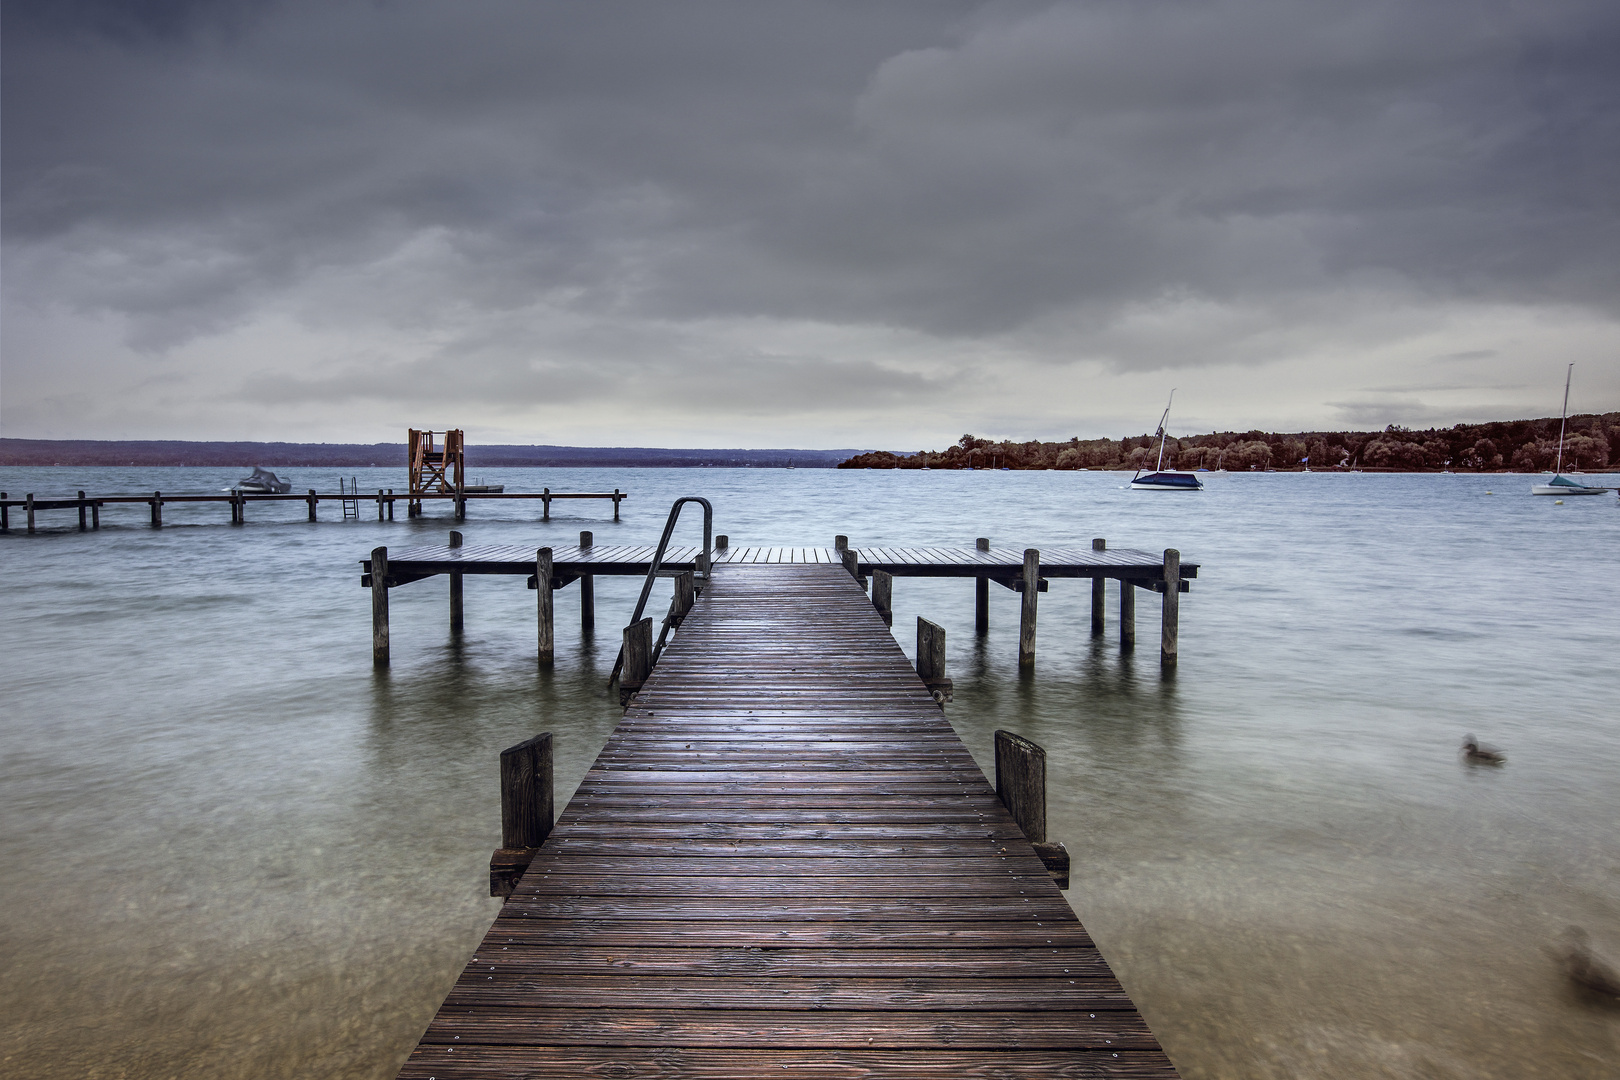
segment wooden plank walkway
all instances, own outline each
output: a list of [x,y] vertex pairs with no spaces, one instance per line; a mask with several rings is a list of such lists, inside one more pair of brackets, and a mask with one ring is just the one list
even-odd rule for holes
[[410,1080],[580,1077],[814,1078],[839,1077],[1175,1077],[1174,1069],[1048,874],[853,579],[842,568],[817,562],[758,563],[721,564],[399,1075]]
[[[1023,548],[993,547],[984,552],[973,548],[862,548],[857,552],[860,573],[882,570],[896,576],[1017,578],[1023,573]],[[444,573],[515,575],[535,573],[535,547],[481,545],[459,547],[418,547],[389,552],[389,577],[400,583]],[[1115,577],[1147,581],[1163,580],[1163,554],[1125,548],[1101,550],[1073,547],[1041,548],[1040,575],[1047,578]],[[557,573],[571,580],[576,574],[645,576],[656,553],[655,545],[554,546],[552,562]],[[756,547],[723,548],[712,553],[712,565],[840,564],[836,550],[822,547]],[[674,571],[695,569],[699,546],[681,546],[668,549],[663,566]],[[1198,563],[1182,562],[1181,578],[1197,578]],[[370,560],[361,560],[364,571],[369,572]]]

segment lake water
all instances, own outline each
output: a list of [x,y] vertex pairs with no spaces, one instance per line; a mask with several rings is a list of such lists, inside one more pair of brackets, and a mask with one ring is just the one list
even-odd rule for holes
[[[981,534],[1011,546],[1176,547],[1204,568],[1181,604],[1180,671],[1166,680],[1157,666],[1157,598],[1139,593],[1139,650],[1122,657],[1112,636],[1090,638],[1088,584],[1057,580],[1041,601],[1036,675],[1017,674],[1017,595],[993,587],[989,637],[973,636],[971,582],[896,580],[895,634],[911,653],[917,614],[944,624],[956,697],[946,714],[984,767],[998,726],[1038,740],[1049,750],[1051,836],[1068,844],[1076,866],[1070,900],[1185,1077],[1611,1078],[1620,1073],[1620,1010],[1583,1000],[1567,987],[1551,954],[1568,925],[1587,927],[1598,950],[1620,960],[1620,512],[1615,498],[1533,499],[1522,475],[1217,474],[1198,495],[1127,492],[1119,473],[688,470],[488,470],[482,479],[526,490],[629,490],[619,524],[606,503],[558,503],[548,524],[535,504],[472,504],[466,542],[570,545],[587,528],[602,542],[654,542],[674,496],[704,494],[734,544],[968,545]],[[559,594],[557,663],[544,672],[534,662],[533,596],[518,578],[468,578],[465,643],[449,642],[443,579],[393,591],[391,671],[374,674],[358,560],[374,547],[443,542],[449,516],[341,523],[335,502],[310,526],[301,504],[250,507],[247,525],[231,527],[225,506],[166,506],[164,529],[147,528],[145,506],[107,508],[100,533],[78,534],[72,512],[41,513],[46,532],[0,536],[5,612],[0,631],[0,1075],[40,1077],[392,1077],[496,913],[485,870],[499,838],[497,751],[544,729],[556,733],[559,808],[590,764],[620,714],[603,685],[640,582],[598,578],[598,631],[581,639],[574,589]],[[245,470],[0,468],[0,488],[13,492],[219,491]],[[1457,756],[1467,731],[1506,749],[1505,768],[1468,767]],[[401,470],[349,470],[365,488],[405,485]],[[294,486],[335,490],[336,471],[295,469]]]

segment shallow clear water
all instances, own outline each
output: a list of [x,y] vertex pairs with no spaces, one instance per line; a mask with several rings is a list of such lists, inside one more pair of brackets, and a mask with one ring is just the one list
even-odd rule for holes
[[[1180,669],[1171,680],[1158,671],[1156,597],[1139,594],[1139,650],[1122,657],[1112,637],[1090,638],[1088,584],[1057,580],[1041,599],[1036,675],[1016,671],[1017,595],[993,587],[990,636],[974,639],[971,583],[897,579],[895,628],[908,653],[919,613],[945,625],[956,698],[947,715],[985,766],[996,727],[1031,736],[1049,749],[1051,837],[1067,842],[1076,864],[1071,900],[1185,1077],[1613,1077],[1620,1069],[1620,1012],[1573,995],[1549,952],[1569,924],[1587,927],[1598,950],[1620,960],[1620,618],[1620,511],[1614,498],[1533,499],[1527,476],[1215,474],[1202,495],[1126,492],[1119,474],[706,470],[487,470],[481,479],[527,490],[630,490],[619,524],[606,503],[561,504],[548,524],[534,505],[473,504],[467,543],[570,544],[587,528],[602,542],[653,542],[674,496],[705,494],[732,543],[961,545],[982,534],[1015,547],[1084,543],[1180,550],[1204,569],[1182,602]],[[231,527],[224,506],[166,506],[164,529],[149,529],[142,506],[106,509],[100,533],[78,534],[72,512],[41,513],[42,534],[0,536],[5,604],[0,636],[0,1074],[44,1077],[393,1076],[494,915],[485,868],[499,837],[497,751],[543,729],[555,732],[560,806],[618,720],[603,684],[639,582],[598,578],[598,632],[581,640],[573,589],[558,594],[558,660],[549,672],[534,664],[533,597],[518,579],[468,578],[465,643],[449,643],[443,580],[406,585],[392,594],[393,668],[374,675],[357,561],[374,546],[443,542],[448,518],[338,523],[335,503],[311,526],[292,503]],[[0,468],[0,487],[11,492],[219,491],[245,470]],[[1509,751],[1505,768],[1468,768],[1456,753],[1466,731]],[[404,486],[400,470],[347,470],[368,487]],[[295,487],[336,488],[336,471],[293,470]]]

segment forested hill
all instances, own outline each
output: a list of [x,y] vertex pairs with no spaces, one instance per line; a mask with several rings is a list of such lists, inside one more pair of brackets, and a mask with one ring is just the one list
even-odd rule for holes
[[[1311,470],[1360,469],[1403,471],[1496,471],[1539,472],[1551,470],[1558,451],[1560,418],[1459,425],[1446,429],[1410,430],[1393,424],[1381,432],[1226,432],[1166,439],[1163,467],[1176,469],[1287,470]],[[1120,439],[1070,440],[1063,442],[989,440],[967,435],[946,450],[911,453],[871,452],[848,458],[838,468],[898,468],[1125,469],[1152,468],[1157,460],[1157,437],[1145,434]],[[1588,470],[1620,468],[1620,412],[1570,417],[1564,444],[1564,467]]]

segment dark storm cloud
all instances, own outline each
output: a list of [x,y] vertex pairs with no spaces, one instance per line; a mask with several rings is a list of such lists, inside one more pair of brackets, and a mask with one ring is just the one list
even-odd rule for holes
[[[1616,220],[1620,176],[1620,6],[1604,1],[1305,4],[1293,0],[1041,4],[687,3],[78,3],[7,3],[4,42],[4,231],[18,294],[126,318],[133,343],[156,351],[229,326],[315,280],[348,283],[296,301],[302,319],[372,318],[395,328],[462,326],[539,306],[584,318],[668,323],[759,318],[893,328],[950,339],[1016,334],[1060,314],[1075,331],[1103,333],[1125,308],[1175,298],[1234,305],[1325,304],[1340,291],[1514,303],[1560,302],[1615,313],[1620,294]],[[515,320],[503,349],[476,342],[493,393],[523,390],[546,346]],[[1170,362],[1123,347],[1103,358],[1126,368]],[[683,359],[702,370],[736,357],[693,350]],[[642,370],[647,352],[634,348],[617,362]],[[570,382],[586,394],[600,379],[587,372]]]

